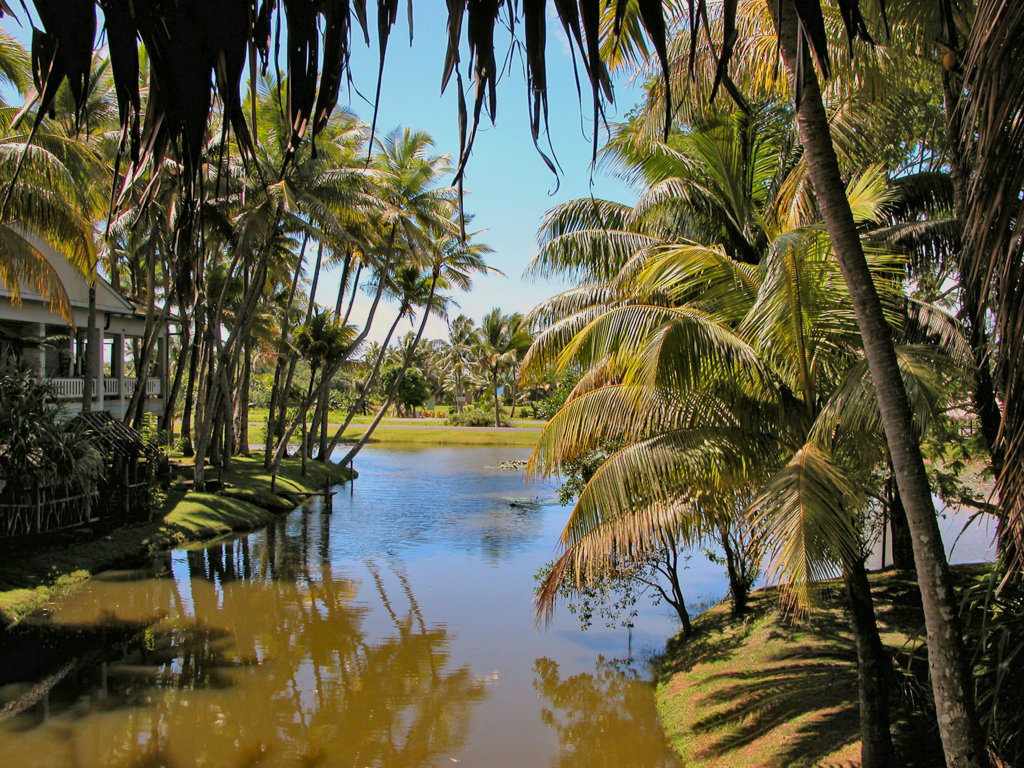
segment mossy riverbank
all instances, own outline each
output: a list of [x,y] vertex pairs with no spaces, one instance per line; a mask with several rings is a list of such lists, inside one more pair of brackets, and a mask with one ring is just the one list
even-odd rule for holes
[[[844,608],[843,592],[838,582],[823,589],[820,607],[798,620],[781,612],[774,587],[753,592],[750,609],[743,617],[732,617],[729,603],[723,602],[698,618],[690,638],[678,637],[669,642],[659,677],[657,703],[667,737],[685,765],[706,768],[794,768],[830,765],[854,766],[860,764],[856,650]],[[887,572],[870,575],[881,639],[900,669],[918,668],[927,661],[923,643],[923,617],[914,575]],[[907,707],[905,695],[914,689],[912,685],[900,695],[895,691],[892,698],[893,733],[896,749],[907,766],[931,766],[943,763],[935,729],[916,707]],[[987,565],[955,566],[954,576],[961,584],[987,570]]]
[[259,460],[238,457],[232,460],[232,468],[221,477],[226,487],[216,493],[190,492],[172,485],[152,521],[64,532],[39,541],[7,543],[0,555],[0,627],[8,627],[52,599],[56,594],[76,587],[98,571],[191,541],[206,540],[236,532],[256,529],[268,523],[274,515],[292,509],[310,494],[350,479],[350,470],[309,461],[306,477],[301,477],[299,459],[284,459],[272,494],[271,479]]

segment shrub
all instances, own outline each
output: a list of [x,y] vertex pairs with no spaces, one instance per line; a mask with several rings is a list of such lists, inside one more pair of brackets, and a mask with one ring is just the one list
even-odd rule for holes
[[[485,427],[494,425],[494,415],[492,411],[479,408],[468,408],[459,413],[453,412],[449,414],[445,421],[446,425],[459,426],[464,426]],[[506,427],[512,426],[508,420],[502,419],[499,426]]]
[[102,458],[86,437],[81,425],[61,421],[59,408],[53,400],[53,391],[48,383],[37,380],[31,369],[12,360],[0,361],[0,462],[0,488],[8,486],[13,494],[44,486],[62,484],[89,493],[93,492],[103,470]]

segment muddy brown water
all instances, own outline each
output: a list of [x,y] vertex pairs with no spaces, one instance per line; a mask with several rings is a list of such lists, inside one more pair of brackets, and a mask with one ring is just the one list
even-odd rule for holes
[[[658,768],[678,765],[666,744],[655,711],[649,661],[677,626],[665,608],[646,608],[632,630],[597,625],[584,633],[563,609],[548,630],[536,628],[532,607],[533,575],[551,556],[568,511],[555,502],[556,480],[525,486],[520,473],[495,468],[504,459],[525,458],[527,451],[485,448],[441,448],[413,451],[368,449],[359,456],[355,489],[340,488],[329,513],[319,504],[306,505],[260,532],[207,546],[173,551],[136,570],[105,573],[22,631],[82,648],[34,679],[18,680],[9,668],[0,692],[0,706],[22,710],[0,721],[0,766],[102,768],[321,766],[401,768],[431,766],[639,766]],[[690,595],[712,599],[725,592],[718,569],[695,560],[686,576]]]
[[[277,519],[270,528],[243,537],[170,552],[135,570],[109,572],[18,629],[16,651],[0,656],[0,766],[15,768],[242,768],[271,767],[422,768],[428,766],[678,768],[657,720],[649,660],[678,627],[668,608],[643,607],[632,630],[605,627],[600,620],[584,633],[563,607],[547,630],[536,628],[532,605],[534,574],[552,555],[568,510],[555,502],[557,480],[525,486],[520,473],[496,468],[504,460],[526,458],[526,449],[444,448],[404,451],[369,448],[359,455],[355,488],[340,487],[329,512],[316,502]],[[689,562],[683,581],[690,604],[715,601],[726,592],[721,570],[697,554]],[[991,527],[975,526],[959,539],[953,562],[991,559]],[[967,516],[946,514],[941,521],[948,546],[956,539]]]

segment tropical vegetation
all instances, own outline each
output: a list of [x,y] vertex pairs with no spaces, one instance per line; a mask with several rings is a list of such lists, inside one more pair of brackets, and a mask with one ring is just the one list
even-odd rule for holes
[[[639,67],[647,98],[600,152],[603,160],[638,187],[635,205],[585,198],[552,209],[543,225],[535,270],[577,279],[579,286],[540,305],[528,319],[494,310],[476,330],[464,317],[451,321],[448,341],[424,343],[429,317],[447,317],[450,291],[486,270],[484,247],[462,208],[464,172],[482,113],[495,114],[497,67],[493,31],[503,11],[514,30],[520,4],[448,2],[450,36],[441,87],[457,74],[462,139],[457,159],[435,152],[429,135],[400,128],[384,135],[336,106],[355,31],[368,32],[364,3],[260,3],[159,4],[144,14],[124,0],[103,0],[110,62],[93,62],[97,4],[84,0],[62,9],[36,2],[43,29],[34,37],[34,85],[23,109],[3,108],[0,280],[14,293],[28,283],[64,312],[60,287],[25,231],[35,232],[93,279],[98,270],[146,308],[148,332],[134,359],[140,378],[153,365],[155,332],[174,310],[183,323],[170,401],[181,400],[181,449],[194,459],[194,486],[249,452],[248,409],[260,374],[268,410],[262,462],[273,479],[297,436],[300,454],[325,463],[358,413],[378,401],[370,426],[341,459],[349,464],[391,406],[415,409],[441,394],[460,412],[472,397],[484,400],[499,425],[501,401],[550,387],[560,402],[534,451],[534,472],[584,467],[559,557],[540,591],[543,609],[566,587],[583,590],[610,576],[644,574],[687,546],[714,545],[727,566],[735,612],[743,613],[753,573],[763,569],[781,582],[787,606],[809,611],[823,579],[842,578],[858,652],[863,766],[887,766],[894,760],[888,711],[891,676],[879,640],[864,563],[880,519],[904,545],[898,564],[914,568],[923,607],[931,698],[947,766],[983,766],[1013,755],[1021,729],[1000,695],[1022,657],[1013,639],[1014,603],[973,597],[964,618],[986,629],[967,643],[937,522],[922,440],[942,459],[950,413],[975,415],[996,479],[1001,561],[994,583],[1016,584],[1024,564],[1024,395],[1021,333],[1024,67],[1018,66],[1024,7],[999,0],[912,2],[893,9],[859,2],[557,2],[555,11],[591,89],[595,148],[615,69]],[[532,136],[538,147],[548,116],[544,3],[521,5]],[[0,71],[14,87],[27,87],[27,56],[0,45]],[[320,273],[338,264],[343,274],[333,307],[316,307]],[[464,27],[475,83],[470,114],[459,70]],[[398,3],[379,0],[380,68]],[[391,302],[397,307],[383,344],[367,344],[371,325]],[[287,30],[287,51],[271,50],[273,14]],[[330,435],[331,398],[348,406],[342,425]],[[676,572],[670,600],[689,629]],[[127,409],[136,426],[144,415],[141,387]],[[92,311],[87,375],[100,343]],[[371,298],[365,318],[353,311],[362,290]],[[415,324],[408,338],[392,339],[403,318]],[[976,649],[977,686],[963,662]],[[248,54],[250,85],[240,93]],[[172,409],[161,427],[177,429]]]

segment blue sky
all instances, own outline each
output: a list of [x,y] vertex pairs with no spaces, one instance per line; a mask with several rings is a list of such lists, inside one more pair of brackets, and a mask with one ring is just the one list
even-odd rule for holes
[[[558,202],[591,195],[629,202],[636,196],[626,185],[598,168],[591,173],[590,160],[592,155],[589,86],[583,83],[583,115],[573,77],[568,45],[559,23],[549,9],[547,64],[548,68],[551,139],[562,169],[558,184],[534,148],[530,135],[525,78],[521,58],[515,55],[499,81],[497,125],[482,119],[466,176],[466,211],[474,215],[473,228],[487,230],[479,238],[495,249],[488,262],[506,274],[480,278],[471,292],[456,294],[452,315],[462,312],[478,320],[493,307],[500,306],[506,312],[526,310],[564,287],[556,282],[523,279],[523,270],[536,251],[536,232],[543,213]],[[415,5],[415,34],[411,47],[404,7],[390,41],[378,115],[378,133],[384,134],[399,124],[426,130],[434,136],[437,150],[457,156],[458,139],[456,82],[454,76],[444,97],[439,93],[447,36],[444,4],[419,0]],[[372,100],[377,73],[376,22],[370,13],[371,47],[356,38],[351,63],[356,91],[343,90],[339,102],[369,121],[372,116]],[[609,120],[621,119],[640,98],[640,90],[623,81],[616,84],[617,105],[608,109]],[[323,276],[316,296],[319,303],[333,306],[341,270]],[[509,47],[508,32],[499,26],[494,33],[499,63]],[[22,41],[29,39],[28,30],[5,16],[0,25]],[[444,321],[432,319],[427,328],[427,337],[446,336]],[[376,323],[370,338],[380,338],[392,318],[384,316]],[[463,46],[463,81],[469,85],[473,78],[467,67],[469,56]]]
[[[628,202],[636,196],[625,184],[599,169],[591,173],[590,162],[592,154],[589,90],[583,92],[583,116],[573,77],[568,45],[559,23],[549,10],[548,41],[550,137],[562,169],[558,184],[534,148],[530,134],[526,84],[521,58],[515,57],[499,83],[496,125],[482,118],[466,177],[466,211],[475,215],[473,228],[487,230],[480,238],[494,249],[488,261],[506,275],[480,278],[471,292],[455,296],[460,307],[451,310],[478,319],[498,305],[506,312],[526,310],[564,287],[561,283],[523,279],[523,271],[536,250],[536,232],[544,212],[556,203],[592,194]],[[413,45],[408,45],[408,29],[403,12],[389,45],[377,125],[383,133],[400,124],[427,130],[434,136],[438,150],[458,155],[457,97],[454,77],[443,97],[439,92],[447,38],[446,13],[440,4],[420,1],[415,8]],[[372,98],[378,60],[375,39],[370,50],[359,41],[354,47],[352,62],[353,77],[362,94]],[[616,87],[617,105],[608,110],[609,120],[622,118],[640,98],[639,90],[622,81]],[[369,121],[373,108],[354,94],[349,107]],[[333,304],[338,274],[317,294],[320,302]],[[508,50],[508,31],[496,28],[495,41],[499,56]],[[428,323],[427,337],[445,336],[442,320]],[[467,72],[468,52],[463,51],[463,82],[471,83],[471,73]]]

